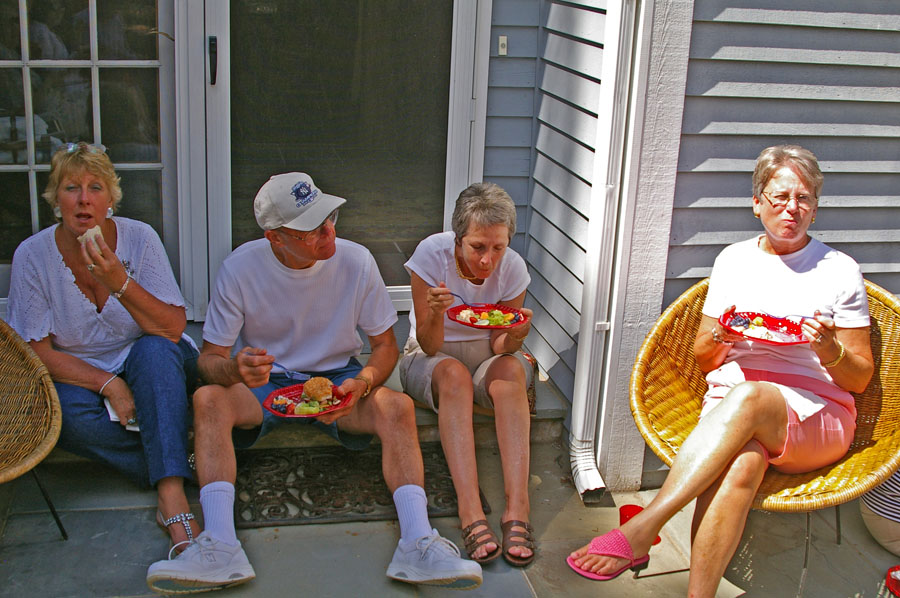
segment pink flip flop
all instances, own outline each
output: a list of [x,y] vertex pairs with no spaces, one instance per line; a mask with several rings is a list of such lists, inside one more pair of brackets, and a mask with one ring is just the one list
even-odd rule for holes
[[577,573],[587,578],[598,581],[606,581],[616,578],[626,570],[630,569],[636,573],[646,568],[649,562],[649,553],[636,560],[629,542],[619,529],[614,529],[609,532],[592,540],[587,553],[629,560],[629,564],[610,574],[603,575],[584,570],[577,565],[572,557],[567,557],[567,563]]

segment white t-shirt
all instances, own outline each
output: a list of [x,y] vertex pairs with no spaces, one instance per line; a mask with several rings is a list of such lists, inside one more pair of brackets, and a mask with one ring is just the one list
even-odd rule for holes
[[[786,255],[771,255],[758,247],[760,236],[726,247],[717,257],[710,278],[709,290],[702,311],[704,315],[717,318],[733,304],[737,311],[763,312],[775,316],[800,315],[813,316],[815,309],[834,319],[837,326],[843,328],[863,328],[869,326],[868,299],[859,265],[852,258],[812,238],[802,250]],[[735,343],[729,352],[724,363],[737,361],[741,367],[803,376],[828,383],[836,389],[836,396],[850,396],[839,389],[808,344],[778,346],[747,340]]]
[[[420,242],[412,256],[404,265],[408,272],[417,274],[428,286],[435,287],[444,282],[446,287],[464,298],[468,303],[497,303],[513,299],[520,295],[528,286],[530,279],[525,262],[516,252],[508,248],[494,271],[480,286],[460,277],[457,273],[454,251],[455,245],[455,234],[451,231],[431,235]],[[491,330],[480,330],[448,320],[444,327],[444,341],[450,342],[482,339],[490,335]],[[409,312],[410,328],[410,338],[415,339],[416,331],[415,310]],[[459,305],[463,302],[455,297],[453,305]]]
[[357,356],[364,345],[356,327],[372,337],[387,331],[398,319],[373,256],[362,246],[343,239],[336,239],[336,252],[330,259],[318,261],[307,269],[290,269],[277,260],[266,238],[241,244],[222,264],[210,302],[203,331],[203,339],[216,345],[239,348],[249,346],[266,349],[281,364],[290,369],[303,372],[318,372],[344,367],[351,357]]
[[[129,313],[116,298],[110,296],[100,313],[75,284],[74,276],[63,260],[55,241],[55,225],[39,232],[22,242],[14,253],[8,309],[8,322],[26,341],[40,340],[52,334],[53,348],[77,357],[94,366],[110,372],[120,372],[133,342],[144,333]],[[116,254],[132,278],[157,299],[169,305],[184,306],[184,301],[173,274],[163,246],[156,232],[148,224],[127,218],[113,217],[118,232]]]

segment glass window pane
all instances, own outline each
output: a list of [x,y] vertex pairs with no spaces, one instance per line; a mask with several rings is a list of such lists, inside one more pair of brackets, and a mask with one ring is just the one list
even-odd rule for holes
[[73,58],[90,59],[88,19],[88,0],[42,0],[28,2],[29,8],[29,53],[31,59],[66,59]]
[[19,20],[18,3],[14,0],[0,0],[0,60],[21,60],[21,41]]
[[10,264],[17,245],[32,234],[31,219],[27,173],[6,173],[0,172],[0,186],[4,191],[4,198],[0,205],[0,263]]
[[34,111],[34,123],[37,154],[35,159],[40,163],[48,163],[53,150],[62,142],[75,141],[93,141],[93,120],[91,104],[90,70],[85,68],[75,68],[59,69],[42,68],[32,70],[32,80]]
[[39,229],[43,230],[49,226],[58,222],[53,213],[48,202],[42,196],[46,189],[47,184],[49,180],[49,171],[41,171],[36,173],[36,179],[37,199],[39,223]]
[[22,70],[18,68],[1,68],[0,73],[0,164],[24,164],[28,163],[26,151],[26,137],[22,77]]
[[158,71],[154,69],[128,68],[130,69],[100,69],[100,101],[101,125],[103,144],[108,148],[111,159],[116,163],[127,162],[159,162],[160,158]]
[[[232,239],[235,246],[262,235],[253,216],[252,201],[259,186],[272,174],[294,170],[307,172],[324,191],[349,199],[338,224],[338,235],[364,244],[373,252],[387,284],[409,284],[409,276],[401,266],[421,239],[442,229],[448,112],[452,2],[349,1],[329,4],[328,11],[312,0],[231,0]],[[296,40],[300,42],[280,44],[276,52],[259,40]]]
[[116,170],[121,179],[120,185],[124,194],[116,214],[148,223],[163,239],[161,185],[161,173],[157,171],[138,171]]
[[155,32],[157,21],[156,0],[98,0],[97,7],[99,26],[98,38],[100,59],[117,59],[128,60],[132,59],[153,60],[157,58],[157,36]]

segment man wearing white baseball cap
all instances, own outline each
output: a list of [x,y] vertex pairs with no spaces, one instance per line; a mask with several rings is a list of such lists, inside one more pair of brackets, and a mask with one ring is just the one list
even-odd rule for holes
[[[162,593],[184,593],[223,588],[250,580],[256,575],[234,532],[235,447],[246,448],[282,422],[314,425],[352,450],[363,450],[376,434],[382,443],[382,471],[398,512],[401,536],[386,575],[396,580],[464,589],[476,587],[483,581],[480,564],[461,558],[458,548],[431,527],[427,514],[423,462],[418,443],[414,407],[409,396],[382,386],[395,366],[399,352],[392,327],[398,318],[372,255],[361,245],[336,237],[335,224],[344,199],[323,193],[305,173],[275,174],[260,189],[254,201],[255,216],[265,238],[242,244],[221,264],[203,328],[203,346],[197,367],[208,384],[194,393],[195,454],[205,529],[177,558],[156,562],[148,569],[148,586]],[[263,409],[261,404],[272,391],[307,379],[312,375],[328,378],[346,398],[338,409],[315,418],[287,419]],[[356,358],[364,345],[356,329],[366,332],[372,352],[364,367]]]

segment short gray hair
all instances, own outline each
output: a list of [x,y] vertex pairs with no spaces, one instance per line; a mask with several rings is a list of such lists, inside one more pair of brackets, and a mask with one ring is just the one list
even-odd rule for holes
[[514,203],[507,192],[498,185],[488,182],[481,182],[472,184],[459,194],[452,217],[451,226],[457,241],[461,240],[471,227],[488,227],[503,223],[508,229],[511,240],[516,230],[516,211]]
[[752,180],[754,196],[760,197],[764,188],[776,171],[785,166],[794,170],[807,187],[812,191],[815,198],[819,198],[824,182],[824,177],[819,167],[816,156],[809,150],[797,145],[778,145],[766,148],[758,156]]

